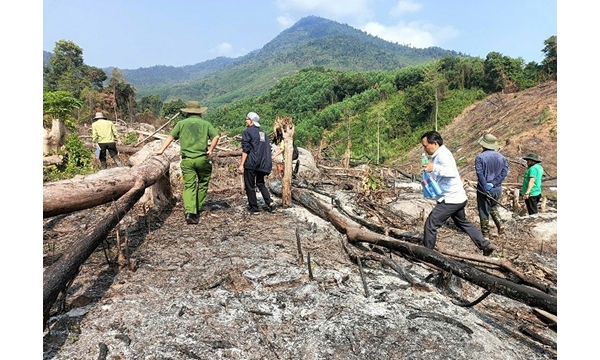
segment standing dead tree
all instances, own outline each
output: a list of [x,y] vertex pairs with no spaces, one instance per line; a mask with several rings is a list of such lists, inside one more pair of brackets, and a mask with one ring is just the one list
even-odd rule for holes
[[283,154],[284,162],[284,172],[282,182],[282,207],[288,207],[292,205],[291,187],[293,170],[292,169],[292,165],[294,126],[291,117],[283,117],[277,116],[274,125],[274,136],[279,139],[283,139],[284,145],[284,150]]
[[64,144],[67,132],[64,122],[59,119],[52,119],[52,126],[50,130],[44,128],[43,141],[43,153],[45,154],[58,153],[61,148]]

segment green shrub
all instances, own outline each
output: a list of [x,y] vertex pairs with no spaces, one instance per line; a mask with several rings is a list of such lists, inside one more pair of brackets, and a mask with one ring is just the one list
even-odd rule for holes
[[64,156],[61,164],[52,166],[43,170],[43,181],[57,181],[71,178],[77,175],[83,175],[95,172],[93,161],[94,155],[93,151],[85,147],[85,144],[82,142],[77,133],[72,133],[67,137],[64,149],[59,152],[59,154]]
[[135,131],[131,131],[125,136],[123,141],[125,145],[129,145],[132,144],[137,143],[139,136],[139,134]]

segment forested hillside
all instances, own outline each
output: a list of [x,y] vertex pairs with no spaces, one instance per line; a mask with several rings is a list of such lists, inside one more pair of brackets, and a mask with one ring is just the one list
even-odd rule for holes
[[[80,123],[89,123],[95,111],[104,111],[111,119],[147,123],[158,127],[177,114],[188,98],[198,100],[210,109],[205,117],[217,126],[221,134],[233,136],[242,132],[245,115],[249,110],[260,114],[265,128],[269,128],[277,115],[291,116],[296,127],[295,137],[298,145],[308,148],[320,147],[325,157],[338,158],[349,152],[350,161],[374,164],[384,164],[411,149],[422,132],[431,129],[441,129],[470,105],[494,93],[517,93],[557,77],[557,36],[550,36],[540,47],[545,59],[540,64],[490,51],[486,58],[466,57],[440,49],[414,49],[407,46],[389,43],[347,26],[317,17],[303,19],[260,49],[238,59],[219,58],[200,64],[179,68],[164,66],[154,68],[170,72],[173,79],[201,76],[200,80],[176,84],[154,85],[151,95],[141,95],[139,89],[129,82],[123,71],[113,67],[109,76],[101,69],[85,64],[82,49],[71,41],[60,40],[44,66],[44,125],[47,129],[54,119],[60,119],[72,132]],[[146,68],[145,81],[149,83],[161,77]],[[90,162],[79,158],[72,165],[72,170]],[[138,134],[123,134],[132,142]]]
[[348,71],[392,70],[425,63],[448,56],[460,56],[460,53],[435,47],[423,49],[388,42],[346,25],[315,16],[310,16],[300,20],[293,26],[285,30],[262,48],[236,59],[219,58],[191,66],[187,66],[178,68],[163,66],[132,70],[122,70],[126,80],[137,88],[138,96],[158,94],[163,101],[177,100],[198,100],[211,107],[217,107],[245,97],[259,95],[274,85],[283,77],[292,75],[301,69],[314,66],[320,66],[330,69]]

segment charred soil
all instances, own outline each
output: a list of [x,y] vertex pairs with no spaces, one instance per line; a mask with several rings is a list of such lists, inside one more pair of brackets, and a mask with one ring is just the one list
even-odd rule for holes
[[[84,265],[62,298],[55,305],[43,333],[44,359],[464,359],[556,359],[556,324],[524,304],[493,293],[471,307],[458,306],[458,299],[473,301],[484,294],[485,290],[423,262],[368,244],[349,245],[345,236],[328,222],[298,205],[250,215],[234,158],[217,158],[205,207],[198,225],[186,225],[180,198],[171,209],[148,209],[140,205],[131,210]],[[549,83],[524,93],[495,95],[473,106],[441,132],[456,157],[465,180],[475,180],[470,168],[479,149],[476,138],[490,131],[501,140],[503,154],[512,162],[509,183],[520,184],[523,171],[520,159],[527,151],[540,153],[547,174],[556,177],[556,83]],[[540,283],[556,289],[556,190],[549,184],[548,193],[554,194],[545,213],[530,217],[503,211],[508,231],[491,239],[501,249],[490,258],[509,259],[517,271]],[[417,183],[411,183],[393,169],[376,169],[394,185],[365,193],[360,176],[339,177],[340,171],[321,170],[327,185],[318,185],[321,192],[334,194],[366,220],[390,226],[363,206],[368,203],[392,208],[394,227],[407,232],[422,233],[423,222],[433,203],[423,198]],[[108,205],[44,219],[44,268],[55,262]],[[436,249],[481,258],[481,252],[450,223],[440,229]],[[380,254],[394,261],[417,282],[413,284],[379,261],[365,260],[358,264],[348,256],[348,249],[363,254]],[[465,259],[459,260],[490,273],[519,282],[494,264]],[[471,190],[466,216],[478,226],[474,195]],[[409,160],[399,167],[405,172],[418,173]],[[174,192],[179,199],[181,182],[173,182]],[[418,147],[406,158],[418,160]],[[511,201],[508,192],[502,202],[509,208]],[[279,179],[268,179],[275,187]]]

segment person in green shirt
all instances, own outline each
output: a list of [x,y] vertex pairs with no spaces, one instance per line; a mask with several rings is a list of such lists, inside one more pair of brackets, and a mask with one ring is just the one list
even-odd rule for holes
[[542,178],[544,171],[542,166],[540,157],[534,153],[530,153],[523,158],[527,163],[527,169],[524,175],[522,184],[521,193],[525,202],[529,216],[538,212],[538,204],[540,200],[542,192],[541,185]]
[[106,152],[108,151],[115,164],[119,167],[122,165],[118,156],[118,151],[116,146],[116,142],[119,138],[116,128],[113,122],[107,119],[102,112],[96,112],[92,126],[92,142],[96,143],[99,149],[99,153],[98,157],[101,164],[101,169],[107,169]]
[[176,124],[168,137],[164,140],[161,148],[156,154],[160,156],[173,140],[179,139],[181,160],[180,164],[184,186],[182,195],[185,212],[185,219],[188,224],[197,224],[206,198],[213,165],[209,159],[219,140],[219,135],[212,124],[200,117],[206,111],[208,107],[201,107],[198,101],[189,101],[186,108],[180,110],[187,117]]

